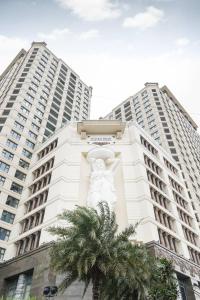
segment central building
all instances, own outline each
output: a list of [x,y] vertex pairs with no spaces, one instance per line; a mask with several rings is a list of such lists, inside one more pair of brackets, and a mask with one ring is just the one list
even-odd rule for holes
[[[77,123],[73,122],[61,128],[45,142],[37,146],[33,155],[33,162],[27,180],[27,185],[20,202],[15,224],[11,233],[5,260],[12,259],[3,265],[1,271],[3,275],[6,271],[6,281],[1,281],[2,289],[7,290],[6,283],[10,281],[15,272],[15,278],[20,281],[21,275],[28,276],[32,275],[31,294],[38,296],[42,294],[42,288],[49,283],[50,270],[45,270],[41,278],[41,285],[38,285],[38,273],[41,266],[40,260],[46,249],[42,250],[48,242],[52,242],[53,238],[47,231],[47,227],[59,224],[57,217],[64,209],[73,209],[78,205],[87,206],[90,192],[92,171],[90,157],[94,158],[97,152],[97,159],[105,162],[103,166],[107,171],[113,163],[116,169],[113,173],[113,184],[116,200],[113,204],[120,230],[124,229],[129,224],[134,224],[140,220],[135,239],[147,244],[155,254],[173,260],[178,279],[184,282],[187,295],[194,295],[192,284],[198,284],[200,268],[198,224],[193,211],[191,201],[187,194],[183,178],[178,166],[169,153],[164,150],[157,142],[136,123],[127,124],[118,120],[91,120]],[[74,297],[73,290],[68,289],[67,296]],[[54,278],[53,284],[58,284],[60,279]],[[20,272],[16,275],[16,267],[18,263]],[[74,299],[80,299],[81,293]]]

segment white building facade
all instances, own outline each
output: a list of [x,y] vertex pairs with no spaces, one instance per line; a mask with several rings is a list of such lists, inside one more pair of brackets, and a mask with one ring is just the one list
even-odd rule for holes
[[80,78],[68,65],[58,58],[47,48],[45,43],[41,42],[33,42],[29,51],[21,50],[19,53],[3,73],[0,77],[0,193],[1,200],[0,203],[0,260],[4,259],[6,249],[21,197],[26,185],[29,169],[31,163],[34,150],[37,145],[46,139],[65,123],[74,120],[81,120],[88,119],[90,112],[91,88],[84,83]]
[[[198,284],[200,272],[199,230],[191,200],[188,195],[181,172],[178,165],[167,151],[166,151],[135,122],[127,124],[117,120],[100,120],[96,121],[73,122],[61,128],[45,142],[37,146],[34,152],[32,162],[19,206],[13,229],[11,233],[5,258],[7,260],[16,256],[22,256],[55,239],[47,231],[48,226],[59,224],[57,217],[64,209],[74,209],[76,205],[88,206],[87,200],[90,183],[91,169],[88,159],[88,153],[95,149],[108,149],[114,153],[114,159],[119,160],[114,177],[114,186],[117,200],[113,208],[116,213],[120,230],[130,224],[140,223],[137,229],[137,234],[133,239],[147,244],[156,243],[158,247],[158,253],[176,262],[176,271],[190,277],[193,284]],[[182,269],[185,265],[184,273]]]
[[108,119],[118,119],[124,121],[130,121],[134,120],[146,131],[164,148],[171,154],[173,158],[178,164],[184,178],[184,183],[187,189],[188,195],[191,200],[196,219],[199,223],[200,207],[200,198],[198,192],[200,188],[200,179],[199,175],[200,171],[200,136],[197,130],[197,125],[191,117],[172,93],[166,86],[160,88],[157,83],[146,83],[144,88],[133,96],[130,97],[113,109],[105,118]]

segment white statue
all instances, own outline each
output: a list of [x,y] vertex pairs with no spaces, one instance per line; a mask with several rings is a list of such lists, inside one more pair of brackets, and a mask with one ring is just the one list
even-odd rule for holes
[[97,209],[98,203],[103,201],[108,203],[110,209],[113,210],[115,204],[117,200],[116,197],[116,193],[114,185],[114,174],[117,167],[119,163],[119,159],[116,159],[113,151],[105,147],[97,147],[89,151],[87,158],[90,164],[91,168],[90,181],[88,195],[87,200],[87,204],[91,207]]

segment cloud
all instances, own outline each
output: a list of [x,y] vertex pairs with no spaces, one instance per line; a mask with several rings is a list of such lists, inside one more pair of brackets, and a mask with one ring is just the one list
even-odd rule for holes
[[29,48],[30,46],[30,42],[24,39],[16,37],[9,37],[2,35],[0,35],[0,56],[1,60],[0,67],[0,72],[4,70],[22,48]]
[[144,30],[148,28],[153,27],[159,22],[160,22],[164,15],[164,13],[163,11],[152,6],[148,7],[147,7],[145,11],[137,14],[133,17],[128,17],[124,19],[123,26],[125,27],[138,28]]
[[16,54],[16,50],[22,48],[27,45],[28,45],[28,41],[17,37],[9,37],[2,35],[0,35],[0,50],[1,52],[8,51],[10,48],[10,51],[13,47]]
[[87,21],[98,21],[106,19],[111,19],[119,17],[121,14],[121,12],[117,4],[115,2],[114,4],[112,0],[55,0],[60,6],[67,10],[71,10],[74,14]]
[[38,37],[41,39],[46,40],[56,40],[65,36],[68,34],[69,34],[70,30],[67,28],[63,28],[65,29],[55,29],[53,30],[49,33],[38,33]]
[[99,31],[95,29],[91,29],[91,30],[84,32],[83,31],[80,35],[80,39],[83,40],[87,40],[97,38],[99,34]]
[[184,38],[179,38],[175,41],[176,45],[180,47],[184,47],[188,45],[189,45],[190,41],[188,38],[182,37]]

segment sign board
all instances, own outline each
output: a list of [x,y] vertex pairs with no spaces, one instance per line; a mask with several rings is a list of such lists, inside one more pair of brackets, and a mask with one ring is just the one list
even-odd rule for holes
[[100,135],[102,136],[98,135],[99,136],[95,135],[90,135],[92,136],[88,136],[88,143],[91,144],[104,145],[109,144],[113,144],[115,141],[115,137],[108,135]]

